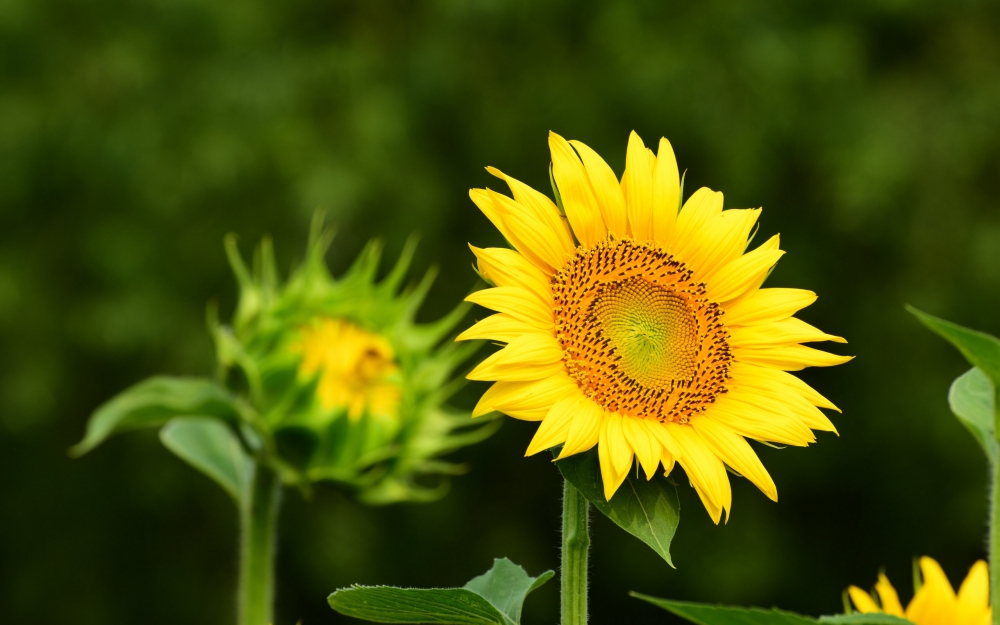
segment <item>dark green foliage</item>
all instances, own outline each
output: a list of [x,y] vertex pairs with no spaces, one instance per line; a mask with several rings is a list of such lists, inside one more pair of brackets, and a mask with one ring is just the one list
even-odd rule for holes
[[649,602],[698,625],[814,625],[818,623],[833,625],[912,625],[910,621],[889,615],[881,614],[860,614],[827,616],[817,619],[800,615],[775,608],[769,609],[735,607],[666,600],[631,592],[633,597]]
[[952,411],[977,439],[991,463],[995,464],[998,459],[998,443],[996,438],[994,417],[995,391],[991,379],[976,366],[954,380],[949,390],[948,399]]
[[548,571],[535,578],[529,577],[521,567],[504,558],[495,559],[492,569],[473,579],[461,588],[427,589],[355,586],[334,592],[328,599],[330,606],[338,612],[355,618],[384,623],[433,623],[457,625],[520,625],[522,606],[527,595],[552,578],[555,573]]
[[72,454],[78,456],[88,452],[113,434],[124,431],[164,425],[177,416],[202,417],[212,417],[236,423],[239,419],[239,399],[226,389],[209,380],[193,378],[172,378],[158,375],[139,383],[124,391],[98,408],[88,423],[85,438],[72,448]]
[[907,308],[927,327],[953,345],[975,367],[956,379],[949,390],[948,400],[953,412],[969,430],[983,448],[991,464],[995,464],[998,458],[997,425],[1000,420],[1000,413],[996,413],[997,391],[1000,387],[1000,340],[988,334],[966,328],[922,312],[912,307]]

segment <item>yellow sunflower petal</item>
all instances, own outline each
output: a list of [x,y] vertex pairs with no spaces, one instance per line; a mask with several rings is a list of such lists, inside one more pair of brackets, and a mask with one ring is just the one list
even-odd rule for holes
[[[719,269],[708,286],[708,294],[712,301],[723,303],[741,297],[758,289],[765,279],[773,266],[784,253],[783,250],[762,246],[738,258]],[[778,234],[768,241],[778,241]]]
[[589,180],[603,219],[609,232],[623,238],[627,233],[627,221],[625,200],[617,178],[611,168],[596,152],[581,142],[572,140],[568,141],[577,151],[586,169]]
[[589,248],[606,236],[607,230],[605,225],[584,166],[577,154],[566,140],[557,134],[550,132],[549,145],[552,158],[553,176],[556,182],[569,223],[576,237],[584,247]]
[[809,367],[819,367],[839,365],[852,360],[854,356],[842,356],[822,351],[802,345],[788,345],[779,347],[759,348],[748,348],[734,347],[733,351],[735,360],[742,362],[772,367],[786,371],[796,371]]
[[569,226],[552,200],[542,193],[492,167],[487,167],[487,171],[505,181],[508,185],[516,202],[536,215],[538,219],[544,223],[555,242],[566,254],[571,254],[575,247]]
[[613,413],[605,413],[601,429],[598,449],[606,500],[610,500],[627,476],[632,464],[632,453],[622,431],[621,417]]
[[888,579],[883,573],[880,573],[876,584],[875,589],[878,594],[883,612],[895,616],[900,617],[904,617],[904,611],[897,592]]
[[666,138],[661,138],[658,148],[658,152],[653,172],[652,190],[652,238],[665,248],[673,242],[680,196],[680,181],[678,169],[674,153],[670,144]]
[[576,393],[576,402],[567,408],[572,414],[572,420],[566,440],[558,458],[563,458],[589,450],[598,443],[604,414],[604,410],[582,394]]
[[680,449],[675,441],[674,441],[665,425],[654,419],[643,419],[642,422],[651,436],[659,442],[661,447],[667,451],[674,458],[680,456]]
[[953,624],[957,607],[955,593],[939,564],[934,560],[928,557],[922,557],[919,562],[923,580],[921,588],[915,595],[906,609],[906,618],[916,623],[935,625]]
[[730,389],[730,398],[741,400],[754,405],[758,405],[765,410],[795,416],[808,428],[813,430],[826,431],[837,433],[835,426],[830,421],[818,408],[793,388],[786,386],[771,386],[764,388],[754,384],[758,381],[745,379],[741,381],[735,379],[726,387]]
[[708,417],[700,415],[691,420],[691,425],[699,435],[719,458],[737,472],[748,479],[773,501],[777,501],[777,491],[773,480],[751,447],[742,437]]
[[654,163],[636,132],[632,131],[629,138],[626,157],[626,166],[621,182],[621,189],[625,199],[629,229],[633,238],[638,241],[646,241],[652,239],[653,183],[652,175]]
[[861,613],[880,613],[879,606],[869,594],[856,586],[851,585],[847,590],[856,610]]
[[563,366],[561,361],[563,352],[553,337],[542,333],[524,334],[485,359],[467,375],[467,379],[481,381],[527,381],[541,379],[563,371]]
[[562,242],[548,224],[534,212],[527,209],[512,199],[506,196],[488,189],[488,193],[496,206],[509,232],[549,266],[558,269],[564,265],[572,251],[563,247]]
[[693,233],[689,238],[685,249],[677,248],[677,254],[684,258],[687,264],[698,273],[700,279],[709,283],[715,274],[723,267],[743,255],[750,232],[759,217],[760,209],[729,209],[712,218],[701,231]]
[[565,442],[574,416],[573,412],[569,408],[577,402],[578,397],[567,397],[555,403],[539,426],[526,451],[525,456],[530,456]]
[[829,341],[846,344],[846,340],[841,337],[828,334],[797,318],[791,317],[783,320],[751,326],[738,327],[730,329],[730,345],[741,347],[751,347],[758,348],[772,346],[782,346],[796,343]]
[[483,213],[504,237],[505,239],[513,244],[512,237],[503,221],[501,214],[493,202],[486,189],[470,189],[469,194],[470,198]]
[[670,423],[667,428],[683,453],[677,460],[684,469],[689,478],[705,495],[714,505],[726,511],[727,515],[731,505],[731,487],[722,461],[690,425]]
[[721,522],[722,508],[712,500],[700,486],[696,483],[692,482],[691,484],[695,490],[699,498],[710,517],[713,522],[717,525]]
[[506,313],[515,318],[531,325],[541,330],[551,330],[553,324],[552,309],[541,303],[535,295],[528,291],[519,287],[495,287],[481,290],[473,293],[466,297],[466,301],[471,302],[495,311]]
[[769,288],[758,290],[745,299],[726,309],[726,321],[728,325],[738,326],[743,325],[754,325],[782,320],[792,316],[802,309],[814,303],[817,298],[815,293],[807,290],[786,288]]
[[676,457],[665,448],[663,448],[661,454],[661,461],[664,471],[664,476],[669,476],[676,462]]
[[489,192],[485,189],[471,189],[470,197],[510,244],[534,265],[548,276],[554,273],[554,267],[541,258],[529,245],[519,239],[510,229],[504,219],[503,213],[495,204]]
[[761,388],[772,388],[779,391],[789,387],[799,393],[808,401],[818,407],[831,409],[840,412],[839,408],[800,379],[789,373],[770,367],[738,362],[733,362],[731,368],[733,380],[749,381]]
[[613,468],[618,475],[627,474],[632,465],[633,451],[624,435],[623,418],[616,414],[612,413],[607,413],[605,417],[607,424],[606,428],[607,438],[609,445],[609,450]]
[[624,436],[646,474],[648,481],[655,475],[660,462],[663,446],[659,441],[649,430],[645,424],[646,419],[642,419],[630,417],[622,417],[622,427]]
[[703,413],[708,418],[712,418],[741,436],[761,441],[797,446],[806,446],[815,441],[815,436],[810,429],[803,424],[801,420],[793,415],[782,412],[771,412],[754,405],[723,395]]
[[698,232],[714,217],[722,213],[723,207],[723,194],[703,186],[693,193],[684,204],[678,215],[676,223],[676,232],[674,242],[674,249],[680,249],[685,247],[690,239]]
[[542,379],[520,382],[496,382],[484,394],[473,411],[472,416],[477,417],[495,410],[521,420],[538,421],[543,419],[553,405],[560,399],[579,392],[575,383],[562,371]]
[[523,334],[538,331],[536,327],[515,318],[505,313],[499,313],[483,319],[457,336],[455,341],[476,340],[491,340],[505,342],[510,342]]
[[478,248],[470,246],[477,259],[479,270],[483,277],[502,287],[521,287],[535,294],[541,302],[551,307],[552,303],[552,295],[548,284],[549,277],[516,251],[503,248]]
[[991,613],[989,603],[989,574],[988,567],[985,561],[980,560],[974,564],[960,588],[957,597],[957,623],[982,623],[987,620],[986,616]]

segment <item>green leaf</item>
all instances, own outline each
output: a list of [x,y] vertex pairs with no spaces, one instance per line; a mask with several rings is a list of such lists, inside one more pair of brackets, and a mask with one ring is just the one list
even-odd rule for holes
[[[927,327],[957,348],[970,364],[982,372],[986,379],[969,378],[967,373],[956,380],[949,392],[949,402],[954,413],[982,444],[991,464],[997,462],[997,423],[1000,418],[1000,412],[996,411],[996,392],[1000,387],[1000,340],[990,335],[963,327],[948,321],[932,316],[909,306],[906,308]],[[989,425],[984,422],[980,395],[986,382],[991,385],[993,394],[990,398],[993,407],[986,417]],[[984,442],[984,436],[988,436],[990,443]]]
[[165,446],[176,455],[212,479],[231,495],[238,505],[243,501],[253,475],[253,461],[246,452],[234,431],[225,423],[213,418],[197,417],[179,417],[171,420],[160,430],[160,439]]
[[996,464],[998,457],[998,443],[995,435],[994,416],[994,405],[995,389],[988,376],[980,369],[976,367],[957,378],[952,384],[949,391],[948,400],[952,411],[974,436],[983,448],[992,464]]
[[383,586],[372,587],[355,586],[339,590],[329,596],[328,601],[331,607],[339,613],[355,618],[382,623],[418,623],[464,625],[508,625],[503,615],[485,599],[473,592],[463,589],[407,589]]
[[127,389],[99,407],[91,416],[84,439],[69,451],[75,458],[91,450],[113,434],[134,429],[160,426],[177,416],[206,416],[235,421],[239,413],[235,397],[224,388],[212,381],[198,378],[182,378],[158,376],[141,382]]
[[865,614],[856,613],[849,615],[842,615],[826,616],[820,617],[819,622],[824,624],[835,625],[913,625],[912,622],[906,619],[885,614],[879,614],[875,613]]
[[593,449],[587,452],[576,454],[555,463],[565,479],[581,492],[596,508],[620,527],[647,544],[669,564],[673,566],[669,548],[679,523],[679,504],[675,485],[660,477],[648,480],[635,474],[630,475],[609,502],[605,498],[597,450]]
[[522,604],[526,596],[555,575],[550,570],[535,578],[529,577],[522,568],[503,558],[495,560],[492,568],[486,573],[472,580],[462,588],[428,589],[408,589],[382,586],[374,587],[356,586],[336,591],[327,600],[333,609],[347,616],[381,623],[422,623],[464,625],[519,625]]
[[513,563],[506,558],[497,558],[490,570],[467,583],[464,587],[488,600],[492,605],[502,612],[509,622],[516,624],[520,622],[522,605],[527,595],[554,577],[554,571],[547,571],[534,578],[528,576],[522,567]]
[[983,370],[993,383],[995,387],[1000,387],[1000,340],[988,334],[966,328],[948,321],[932,316],[908,305],[907,309],[913,314],[927,327],[950,343],[959,350],[970,364]]
[[776,609],[744,608],[665,600],[633,592],[631,596],[648,602],[699,625],[814,625],[818,622],[812,618]]
[[908,620],[885,614],[859,614],[826,616],[816,619],[777,609],[746,608],[742,607],[725,606],[666,600],[632,592],[630,596],[646,601],[699,625],[815,625],[819,623],[834,625],[913,625]]

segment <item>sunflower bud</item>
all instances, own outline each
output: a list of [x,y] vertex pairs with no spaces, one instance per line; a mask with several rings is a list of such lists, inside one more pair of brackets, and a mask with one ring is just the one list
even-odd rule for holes
[[460,473],[463,467],[435,459],[441,454],[487,437],[495,428],[492,423],[469,430],[469,415],[442,404],[457,387],[451,374],[472,352],[443,340],[468,311],[464,304],[433,324],[418,324],[413,320],[433,281],[436,271],[430,270],[418,284],[400,291],[416,245],[411,238],[387,277],[376,280],[382,247],[378,241],[369,242],[347,273],[335,280],[323,261],[333,235],[315,220],[304,263],[281,284],[269,239],[261,241],[250,268],[244,263],[233,236],[226,238],[226,250],[241,291],[231,326],[219,324],[215,311],[210,309],[209,324],[216,344],[220,381],[246,398],[256,414],[250,425],[262,448],[288,481],[303,484],[329,479],[354,488],[362,499],[372,503],[435,498],[447,485],[439,478],[433,487],[418,483],[418,475]]

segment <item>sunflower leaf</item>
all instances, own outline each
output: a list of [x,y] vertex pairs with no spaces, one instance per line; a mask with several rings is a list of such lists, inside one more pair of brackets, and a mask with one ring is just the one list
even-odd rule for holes
[[159,432],[161,442],[177,456],[219,484],[234,500],[238,505],[243,501],[253,473],[253,461],[245,451],[238,437],[228,425],[216,419],[201,417],[180,417],[170,420]]
[[977,366],[955,379],[950,388],[948,398],[951,410],[980,443],[992,464],[996,464],[1000,450],[995,434],[994,415],[994,407],[995,389],[988,376]]
[[908,620],[885,614],[860,614],[825,616],[817,619],[773,608],[768,609],[713,605],[662,599],[638,593],[630,592],[631,596],[653,604],[698,625],[814,625],[818,623],[830,625],[913,625]]
[[856,613],[855,614],[843,615],[823,616],[819,618],[819,623],[830,625],[912,625],[912,622],[906,619],[887,614],[871,613],[866,614]]
[[184,378],[164,376],[156,376],[135,384],[97,408],[90,418],[84,439],[70,450],[71,455],[76,457],[88,452],[112,435],[124,431],[152,427],[158,427],[179,416],[202,416],[234,421],[238,419],[240,410],[236,399],[229,391],[212,381],[199,378]]
[[519,625],[523,603],[527,595],[554,577],[554,571],[547,571],[537,577],[531,577],[519,566],[505,558],[495,559],[492,569],[468,582],[463,588],[413,589],[382,586],[374,587],[356,586],[338,590],[328,597],[329,605],[339,613],[359,619],[385,623],[423,623],[465,625]]
[[597,449],[560,459],[556,464],[565,479],[576,488],[602,513],[623,529],[648,545],[669,564],[673,566],[669,548],[679,523],[679,503],[675,486],[660,476],[648,481],[632,472],[609,502],[605,499]]
[[698,625],[814,625],[818,622],[812,618],[776,609],[746,608],[666,600],[634,592],[630,592],[631,596],[655,605]]
[[[988,334],[967,328],[925,313],[908,305],[907,310],[913,314],[928,328],[953,345],[965,358],[971,364],[985,375],[986,380],[969,378],[959,383],[963,376],[953,384],[952,391],[956,391],[956,385],[960,395],[968,391],[982,392],[984,381],[992,384],[992,414],[990,420],[993,425],[984,431],[982,427],[982,402],[971,397],[960,397],[958,406],[962,411],[961,415],[957,410],[950,391],[949,400],[954,412],[978,439],[984,434],[991,434],[994,449],[996,445],[997,423],[1000,419],[1000,414],[997,410],[996,392],[1000,387],[1000,340]],[[995,462],[996,454],[988,445],[983,445],[990,460]]]
[[969,363],[983,370],[993,382],[994,386],[1000,385],[1000,340],[988,334],[967,328],[940,318],[925,313],[909,305],[907,309],[913,314],[928,328],[946,340],[959,350]]

